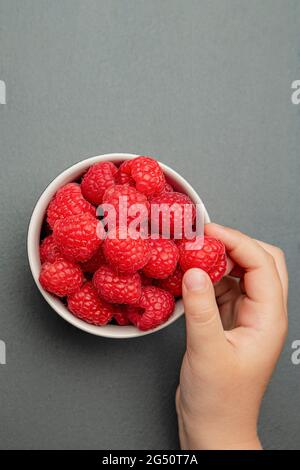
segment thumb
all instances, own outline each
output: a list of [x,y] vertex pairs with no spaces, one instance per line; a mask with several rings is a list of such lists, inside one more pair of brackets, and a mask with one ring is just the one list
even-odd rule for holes
[[183,278],[183,299],[186,317],[187,339],[187,346],[190,351],[205,356],[212,358],[219,354],[220,349],[227,343],[220,317],[218,307],[216,302],[214,288],[209,276],[204,270],[194,268],[187,271]]

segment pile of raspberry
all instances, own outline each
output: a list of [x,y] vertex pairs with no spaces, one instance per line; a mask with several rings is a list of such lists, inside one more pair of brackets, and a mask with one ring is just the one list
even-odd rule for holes
[[[48,206],[45,221],[47,235],[41,240],[40,247],[41,270],[39,280],[44,289],[63,300],[72,314],[84,321],[99,326],[113,323],[124,326],[133,325],[142,330],[152,329],[167,321],[174,311],[175,300],[182,296],[182,280],[184,272],[193,267],[198,267],[207,271],[214,283],[220,280],[226,271],[226,257],[225,248],[221,241],[206,236],[200,248],[188,246],[193,240],[177,239],[176,234],[178,211],[171,212],[169,223],[170,239],[164,236],[163,212],[156,227],[157,236],[147,238],[142,234],[132,237],[120,226],[115,227],[115,234],[112,238],[97,216],[96,208],[103,203],[113,204],[117,212],[120,196],[126,196],[129,209],[131,204],[142,204],[146,214],[150,214],[152,204],[164,204],[167,208],[175,204],[183,209],[185,205],[191,205],[192,224],[196,215],[194,204],[187,195],[175,190],[167,180],[157,161],[150,157],[142,156],[122,162],[119,167],[111,162],[100,162],[92,165],[79,181],[67,184],[58,190]],[[179,222],[184,226],[184,219]],[[128,216],[128,224],[132,219]]]

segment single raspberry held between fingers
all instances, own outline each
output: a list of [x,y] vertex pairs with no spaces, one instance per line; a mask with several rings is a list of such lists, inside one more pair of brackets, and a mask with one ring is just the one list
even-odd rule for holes
[[141,280],[138,273],[130,274],[117,274],[109,265],[104,265],[96,271],[93,277],[93,283],[100,297],[108,302],[122,304],[135,304],[139,299],[141,295]]
[[83,196],[91,203],[97,206],[102,203],[103,195],[106,189],[115,184],[115,176],[118,170],[116,166],[111,162],[98,162],[90,167],[83,177],[81,184],[81,188]]
[[182,295],[182,284],[183,274],[184,274],[180,266],[177,266],[173,274],[168,277],[165,279],[157,280],[156,285],[168,291],[176,298],[181,297]]
[[68,296],[67,301],[69,310],[77,317],[85,322],[99,326],[106,325],[113,317],[116,311],[115,306],[106,302],[98,296],[98,294],[92,282],[86,282],[81,288],[74,293]]
[[127,225],[136,218],[139,213],[141,214],[141,220],[148,219],[150,205],[148,201],[146,196],[127,184],[125,185],[115,185],[111,187],[106,190],[103,196],[103,203],[112,205],[115,208],[117,220],[117,224],[120,224],[119,218],[120,210],[127,211]]
[[179,254],[178,249],[174,242],[171,240],[160,238],[158,239],[149,239],[149,242],[151,253],[150,259],[143,269],[143,273],[147,276],[157,279],[162,279],[166,278],[171,275],[174,271],[176,267],[179,258]]
[[42,265],[39,279],[40,283],[45,290],[60,297],[64,297],[77,291],[83,283],[83,274],[79,266],[72,262],[61,258],[61,259],[56,260],[52,263],[46,262]]
[[182,242],[178,244],[179,254],[179,263],[183,271],[185,272],[189,269],[194,268],[199,268],[208,273],[213,283],[218,282],[225,274],[227,263],[227,258],[224,244],[221,241],[214,238],[205,236],[204,239],[199,237],[199,241],[195,236],[192,240],[182,240]]
[[136,326],[143,331],[155,328],[168,320],[174,310],[175,303],[174,298],[170,293],[160,288],[153,286],[149,286],[142,289],[142,294],[137,306],[129,306],[127,309],[128,319]]
[[81,190],[80,185],[76,183],[69,183],[58,190],[57,192],[49,204],[47,211],[47,222],[53,230],[54,225],[57,220],[63,219],[69,216],[73,215],[77,215],[83,213],[89,213],[95,216],[96,214],[96,210],[83,196]]
[[52,263],[53,262],[57,259],[62,257],[61,251],[60,251],[58,246],[54,240],[53,234],[49,235],[43,239],[40,245],[40,259],[42,264],[47,261]]
[[57,221],[54,226],[53,233],[54,239],[63,255],[67,258],[74,261],[83,262],[87,261],[96,253],[102,242],[105,234],[102,224],[94,217],[88,213],[84,213],[78,215],[66,217],[65,219]]
[[94,273],[98,268],[104,264],[106,264],[106,259],[104,255],[102,245],[101,245],[93,256],[88,260],[79,264],[81,268],[84,273]]
[[[184,236],[185,227],[189,230],[191,230],[195,219],[196,213],[195,205],[187,195],[177,192],[164,192],[154,196],[150,199],[151,209],[152,229],[166,236],[170,235],[172,237],[176,238]],[[158,217],[155,215],[160,205],[160,210],[158,214]]]
[[143,238],[137,234],[137,238],[133,238],[123,230],[117,228],[115,236],[111,237],[108,235],[103,244],[105,257],[109,264],[118,272],[125,274],[131,274],[143,268],[149,260],[151,254],[148,240]]

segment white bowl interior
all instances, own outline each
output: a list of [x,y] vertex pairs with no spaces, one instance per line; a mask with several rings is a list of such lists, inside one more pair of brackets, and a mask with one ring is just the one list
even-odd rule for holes
[[[93,164],[100,161],[111,161],[115,163],[119,163],[125,160],[139,156],[133,154],[113,153],[92,157],[84,160],[72,166],[64,171],[53,180],[44,191],[36,204],[31,217],[28,232],[27,246],[29,262],[33,277],[41,293],[50,306],[63,318],[68,322],[78,328],[84,331],[95,335],[117,339],[138,337],[158,331],[166,327],[171,324],[181,316],[184,312],[182,300],[177,300],[174,312],[167,322],[152,330],[143,332],[132,326],[121,326],[109,324],[104,326],[97,326],[89,324],[72,315],[62,301],[53,296],[43,289],[39,282],[40,265],[39,246],[41,230],[45,215],[46,210],[51,199],[59,188],[68,183],[77,179]],[[206,210],[199,196],[189,183],[176,172],[163,163],[159,162],[168,180],[176,189],[187,193],[194,203],[198,204],[202,204],[204,215],[204,222],[208,223],[210,219]]]

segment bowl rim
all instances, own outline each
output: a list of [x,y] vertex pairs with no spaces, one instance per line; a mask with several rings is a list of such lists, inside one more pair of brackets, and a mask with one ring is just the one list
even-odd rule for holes
[[[183,315],[184,311],[182,299],[176,301],[175,309],[170,318],[166,322],[151,330],[142,331],[133,326],[126,326],[112,325],[98,326],[87,323],[74,316],[67,308],[62,301],[44,290],[39,281],[40,265],[39,248],[40,232],[46,209],[51,199],[58,189],[65,184],[72,181],[82,174],[93,164],[102,161],[120,162],[125,160],[129,160],[138,156],[137,154],[125,153],[109,153],[86,158],[68,167],[56,176],[47,186],[37,200],[30,218],[27,237],[27,252],[30,269],[34,280],[40,292],[46,301],[59,316],[75,327],[88,333],[98,336],[115,339],[127,339],[144,336],[160,331],[170,325]],[[211,222],[208,213],[199,195],[189,183],[178,173],[167,165],[157,160],[168,178],[175,182],[187,193],[194,203],[201,204],[203,210],[205,223]]]

